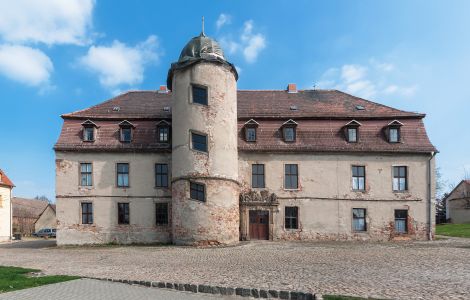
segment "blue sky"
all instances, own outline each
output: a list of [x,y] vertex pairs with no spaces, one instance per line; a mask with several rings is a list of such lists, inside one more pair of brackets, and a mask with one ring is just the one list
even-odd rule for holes
[[470,136],[467,122],[470,115],[470,32],[470,1],[268,1],[188,1],[46,0],[42,1],[24,0],[0,0],[0,119],[3,137],[0,143],[0,166],[16,184],[15,195],[29,197],[43,194],[54,199],[54,154],[52,148],[59,134],[62,121],[59,115],[96,104],[129,89],[153,90],[165,83],[168,69],[188,40],[200,32],[201,16],[205,16],[206,34],[220,40],[228,59],[238,67],[240,74],[239,89],[284,89],[289,82],[297,83],[300,88],[335,88],[401,109],[427,113],[425,121],[430,139],[440,151],[437,160],[445,179],[453,185],[470,172]]

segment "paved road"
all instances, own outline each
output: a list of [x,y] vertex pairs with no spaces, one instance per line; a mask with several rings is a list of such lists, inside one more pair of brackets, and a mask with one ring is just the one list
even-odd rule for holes
[[124,246],[80,247],[53,247],[37,249],[25,248],[0,248],[0,265],[17,266],[39,269],[48,274],[62,274],[114,279],[215,285],[219,286],[284,290],[295,290],[323,294],[341,294],[390,299],[439,299],[470,299],[470,239],[451,239],[430,242],[371,243],[363,242],[243,242],[239,246],[202,249],[189,247],[167,246]]
[[150,288],[125,284],[103,281],[87,279],[80,279],[71,281],[43,286],[29,289],[0,294],[0,300],[81,300],[85,299],[90,300],[105,300],[109,299],[116,300],[144,300],[148,299],[157,300],[171,300],[175,299],[188,300],[201,300],[230,299],[242,299],[239,297],[226,297],[183,292],[154,288]]
[[52,247],[56,247],[56,240],[54,239],[35,239],[31,240],[24,240],[5,243],[0,244],[0,248],[4,248],[9,249],[7,248],[24,249],[39,249]]

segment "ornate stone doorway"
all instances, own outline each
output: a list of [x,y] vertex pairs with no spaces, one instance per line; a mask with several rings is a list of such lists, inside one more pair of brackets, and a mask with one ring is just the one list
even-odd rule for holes
[[250,190],[240,194],[240,240],[272,240],[273,236],[274,226],[277,215],[279,202],[278,204],[276,195],[267,191],[262,191]]

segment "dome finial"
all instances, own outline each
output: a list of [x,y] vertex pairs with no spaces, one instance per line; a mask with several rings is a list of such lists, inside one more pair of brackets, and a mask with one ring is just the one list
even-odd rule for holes
[[202,27],[201,36],[205,36],[204,27],[204,16],[202,16]]

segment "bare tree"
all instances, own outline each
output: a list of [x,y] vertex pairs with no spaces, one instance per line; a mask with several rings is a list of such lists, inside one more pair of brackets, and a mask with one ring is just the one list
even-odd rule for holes
[[42,196],[37,195],[37,196],[33,198],[36,200],[46,201],[50,204],[52,203],[50,199],[46,196],[44,195],[40,195]]

